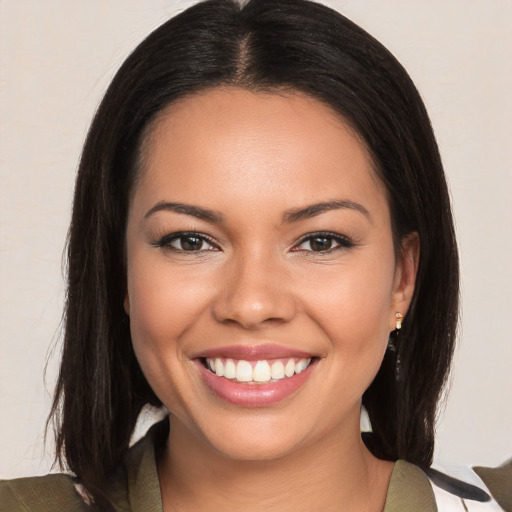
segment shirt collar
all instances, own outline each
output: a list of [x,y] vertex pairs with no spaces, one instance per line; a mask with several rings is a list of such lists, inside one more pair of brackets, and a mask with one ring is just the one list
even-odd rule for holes
[[[156,452],[163,448],[169,429],[169,417],[152,426],[144,437],[129,450],[126,462],[126,466],[128,485],[128,497],[132,512],[162,512],[163,510],[157,467]],[[402,512],[406,510],[413,510],[417,512],[438,512],[433,491],[427,476],[416,466],[405,461],[400,460],[395,463],[388,489],[384,512]]]

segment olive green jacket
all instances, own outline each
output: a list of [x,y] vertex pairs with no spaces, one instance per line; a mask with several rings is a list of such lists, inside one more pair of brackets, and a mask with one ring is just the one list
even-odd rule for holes
[[[148,434],[130,449],[124,464],[112,479],[108,486],[108,494],[116,511],[121,512],[163,512],[155,456],[155,445],[159,445],[162,437],[162,427],[158,424],[149,430]],[[0,512],[68,512],[91,511],[82,497],[80,487],[72,476],[64,474],[52,474],[44,476],[0,481]],[[436,512],[437,508],[433,489],[427,476],[417,467],[404,461],[398,461],[395,465],[389,486],[384,512]]]

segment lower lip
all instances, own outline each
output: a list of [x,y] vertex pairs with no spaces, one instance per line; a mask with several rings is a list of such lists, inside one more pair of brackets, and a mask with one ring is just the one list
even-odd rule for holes
[[219,397],[224,400],[235,405],[245,407],[262,407],[271,405],[280,402],[295,392],[306,382],[315,366],[317,361],[313,360],[307,368],[299,374],[273,382],[253,384],[235,382],[218,376],[204,367],[201,361],[197,359],[197,363],[202,377],[207,386]]

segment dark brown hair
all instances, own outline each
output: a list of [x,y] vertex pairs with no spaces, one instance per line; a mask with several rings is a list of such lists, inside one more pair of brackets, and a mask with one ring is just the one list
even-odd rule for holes
[[[79,166],[68,246],[68,285],[63,356],[52,412],[57,425],[57,457],[72,469],[101,504],[105,478],[125,455],[138,414],[145,404],[161,405],[143,376],[132,348],[129,325],[123,307],[126,284],[123,249],[129,196],[135,180],[142,135],[155,116],[176,99],[215,86],[230,85],[252,90],[286,90],[303,92],[327,104],[352,125],[364,141],[388,193],[396,248],[406,234],[417,231],[422,247],[415,293],[395,350],[387,352],[377,377],[362,397],[374,431],[365,440],[375,455],[386,460],[405,459],[424,467],[432,462],[436,408],[449,370],[454,345],[458,311],[458,259],[448,192],[438,149],[423,102],[405,70],[381,44],[354,23],[327,7],[305,0],[251,0],[243,6],[232,0],[209,0],[193,6],[156,29],[125,61],[108,89],[92,123]],[[396,358],[401,360],[400,379],[395,378]]]

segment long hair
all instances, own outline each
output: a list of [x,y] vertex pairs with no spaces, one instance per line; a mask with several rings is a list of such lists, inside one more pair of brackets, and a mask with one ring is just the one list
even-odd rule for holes
[[[146,404],[161,405],[143,375],[133,352],[128,321],[123,308],[126,283],[124,244],[129,197],[137,179],[139,153],[145,132],[160,111],[178,98],[218,86],[234,86],[256,91],[297,91],[316,98],[340,114],[358,133],[372,158],[375,170],[387,189],[395,246],[398,253],[403,237],[416,230],[420,237],[421,253],[414,296],[394,352],[388,350],[377,376],[362,398],[374,431],[365,441],[374,455],[387,460],[404,459],[424,467],[432,462],[436,408],[449,370],[454,346],[458,312],[458,259],[448,192],[435,138],[423,102],[404,68],[378,41],[348,19],[327,7],[305,0],[251,0],[243,6],[233,0],[210,0],[198,3],[162,25],[145,39],[124,62],[108,89],[90,127],[79,166],[68,245],[68,281],[63,356],[51,415],[57,424],[57,457],[75,473],[100,503],[106,476],[124,458],[139,411]],[[396,360],[400,357],[400,379],[395,377]]]

